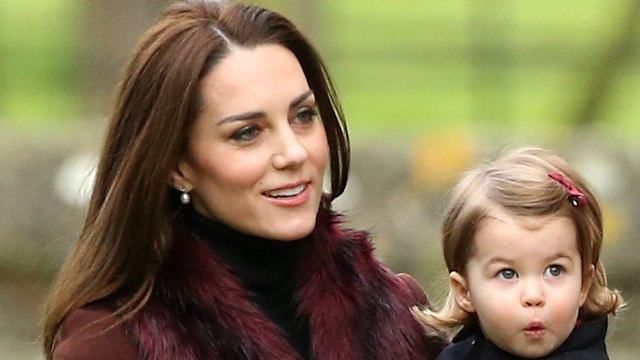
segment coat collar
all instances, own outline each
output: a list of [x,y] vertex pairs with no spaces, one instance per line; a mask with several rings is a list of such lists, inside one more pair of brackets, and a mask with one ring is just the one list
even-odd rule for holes
[[[608,359],[605,341],[607,329],[607,316],[589,321],[583,321],[578,324],[567,339],[552,353],[544,357],[545,360],[566,359]],[[454,339],[454,343],[442,354],[442,359],[489,360],[520,360],[521,358],[503,351],[489,340],[485,338],[478,326],[463,329]]]
[[[327,211],[320,211],[311,240],[302,247],[297,294],[300,311],[308,315],[311,331],[311,347],[314,358],[339,360],[374,359],[430,359],[442,348],[442,342],[429,342],[408,309],[415,303],[409,290],[373,256],[373,247],[366,233],[343,230],[340,224],[340,217]],[[171,256],[159,273],[154,294],[148,304],[130,321],[130,328],[138,340],[139,346],[148,359],[240,359],[291,360],[299,358],[278,328],[249,299],[249,295],[223,262],[201,241],[191,234],[181,233],[176,235]]]

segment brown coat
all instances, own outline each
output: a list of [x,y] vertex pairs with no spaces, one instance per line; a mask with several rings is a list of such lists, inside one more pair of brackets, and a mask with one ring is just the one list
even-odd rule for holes
[[[53,358],[57,360],[94,359],[251,359],[278,360],[299,358],[276,327],[249,299],[249,295],[218,258],[204,243],[190,235],[183,235],[175,241],[176,247],[156,280],[156,290],[148,304],[129,321],[109,328],[114,321],[109,307],[95,305],[74,311],[63,323]],[[411,277],[397,277],[374,258],[372,246],[365,233],[342,230],[336,215],[320,214],[312,241],[301,261],[298,309],[309,316],[312,352],[315,359],[332,360],[403,360],[434,359],[446,343],[440,337],[428,337],[410,313],[410,307],[426,299]]]
[[65,319],[58,333],[58,342],[53,356],[54,360],[102,360],[112,359],[131,360],[140,359],[139,352],[132,336],[126,333],[124,327],[121,323],[110,329],[107,328],[114,323],[113,310],[105,306],[91,305],[74,311]]

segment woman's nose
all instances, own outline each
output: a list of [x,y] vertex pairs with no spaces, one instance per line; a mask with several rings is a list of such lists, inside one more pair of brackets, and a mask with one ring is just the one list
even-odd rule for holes
[[307,160],[308,156],[306,149],[302,144],[301,139],[290,127],[287,127],[277,132],[276,139],[277,147],[273,159],[273,164],[276,169],[285,169],[289,167],[300,165]]

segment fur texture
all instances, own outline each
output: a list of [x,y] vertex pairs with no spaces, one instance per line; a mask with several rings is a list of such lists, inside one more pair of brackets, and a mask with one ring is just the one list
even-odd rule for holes
[[[311,351],[315,359],[348,360],[434,359],[446,343],[441,337],[426,337],[424,330],[412,316],[409,308],[417,303],[415,297],[409,288],[374,257],[372,245],[366,233],[343,230],[336,215],[321,210],[312,239],[303,250],[299,272],[298,291],[299,311],[309,315],[311,334]],[[177,236],[171,257],[159,275],[155,293],[151,300],[129,323],[129,330],[135,335],[140,349],[148,359],[239,359],[292,360],[299,358],[279,329],[249,300],[249,296],[222,261],[210,251],[206,244],[191,235],[184,234]]]

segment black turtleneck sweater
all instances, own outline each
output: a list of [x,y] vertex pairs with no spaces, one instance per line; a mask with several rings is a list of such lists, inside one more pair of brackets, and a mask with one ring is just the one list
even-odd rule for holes
[[297,312],[298,305],[296,295],[295,273],[300,255],[300,248],[302,243],[308,240],[307,238],[295,241],[283,241],[271,240],[242,233],[195,211],[192,207],[187,207],[185,219],[187,224],[212,250],[219,257],[227,264],[232,272],[251,295],[251,298],[273,322],[279,326],[293,348],[297,350],[302,359],[310,359],[309,349],[310,335],[308,317]]

